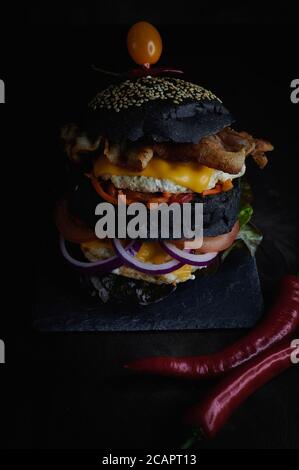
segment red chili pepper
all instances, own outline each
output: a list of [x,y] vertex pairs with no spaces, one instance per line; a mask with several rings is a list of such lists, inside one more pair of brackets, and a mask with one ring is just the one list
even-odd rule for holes
[[125,366],[125,367],[135,371],[146,373],[153,373],[166,376],[183,377],[194,379],[199,379],[213,377],[223,374],[228,371],[241,365],[290,335],[299,327],[299,278],[289,274],[282,279],[280,292],[276,302],[265,319],[245,336],[233,344],[218,352],[206,355],[182,357],[172,357],[168,356],[152,357],[145,358],[134,361]]
[[287,369],[292,365],[291,354],[295,351],[288,340],[275,346],[236,370],[233,371],[220,381],[204,400],[190,410],[185,417],[188,423],[200,428],[205,437],[212,438],[219,432],[222,427],[233,413],[248,397],[265,384],[278,375]]

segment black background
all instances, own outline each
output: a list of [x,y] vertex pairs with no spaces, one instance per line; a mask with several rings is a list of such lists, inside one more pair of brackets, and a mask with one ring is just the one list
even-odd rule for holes
[[[238,119],[237,127],[272,141],[275,146],[268,167],[262,172],[251,164],[247,171],[255,193],[255,221],[265,234],[257,259],[266,305],[272,302],[279,278],[285,273],[298,271],[298,128],[299,106],[290,102],[290,81],[298,76],[297,25],[282,24],[296,22],[295,12],[288,5],[255,8],[237,5],[219,7],[188,2],[175,6],[167,2],[111,2],[100,2],[98,7],[62,7],[58,10],[45,1],[42,7],[28,8],[21,28],[11,29],[5,40],[7,57],[2,58],[1,73],[6,82],[7,104],[0,109],[12,153],[9,162],[8,182],[15,173],[21,173],[21,185],[8,184],[8,199],[15,200],[16,195],[29,196],[26,208],[14,206],[25,234],[18,238],[14,254],[41,257],[48,244],[56,241],[50,215],[53,202],[64,184],[64,164],[59,142],[59,128],[62,123],[75,117],[98,88],[104,85],[102,78],[89,68],[92,63],[114,71],[128,70],[133,65],[126,52],[125,39],[129,25],[137,20],[146,19],[158,25],[164,41],[164,49],[160,64],[184,68],[187,77],[213,90]],[[33,290],[22,289],[31,273],[23,262],[10,301],[2,316],[13,319],[13,328],[0,335],[6,342],[7,364],[1,368],[4,397],[1,403],[9,412],[6,448],[99,448],[148,449],[179,446],[189,432],[181,423],[182,412],[207,391],[211,383],[201,384],[163,379],[129,376],[122,367],[129,359],[149,354],[194,354],[217,349],[241,335],[241,331],[98,334],[42,335],[32,331],[30,324],[30,310],[25,302]],[[243,405],[214,442],[199,444],[203,448],[299,448],[299,420],[298,371],[291,370],[265,387]]]

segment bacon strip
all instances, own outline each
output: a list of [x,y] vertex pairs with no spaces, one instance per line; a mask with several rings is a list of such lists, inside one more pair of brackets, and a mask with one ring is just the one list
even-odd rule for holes
[[149,146],[138,144],[126,146],[125,144],[109,144],[107,138],[105,142],[104,155],[107,157],[111,163],[125,166],[129,168],[137,171],[141,171],[146,168],[147,165],[153,156],[153,148]]
[[167,160],[182,161],[186,162],[195,160],[201,164],[231,174],[237,174],[241,171],[247,156],[251,155],[260,168],[264,168],[267,163],[267,159],[265,152],[273,150],[272,144],[262,139],[256,139],[248,133],[244,131],[238,132],[228,127],[217,134],[202,138],[197,144],[185,143],[158,143],[150,145],[140,144],[129,144],[125,142],[118,144],[112,143],[107,140],[100,137],[95,141],[91,142],[84,133],[80,133],[78,129],[75,125],[68,125],[62,131],[62,137],[64,141],[66,151],[71,159],[76,162],[80,161],[81,155],[87,152],[93,152],[99,148],[101,142],[104,142],[103,154],[108,158],[111,163],[123,166],[138,171],[144,170],[154,155]]
[[238,132],[228,127],[217,134],[206,137],[200,140],[199,144],[191,144],[187,143],[177,144],[156,144],[153,146],[154,152],[161,158],[185,161],[196,160],[203,165],[232,174],[238,174],[241,170],[245,162],[245,158],[251,154],[262,169],[267,164],[267,158],[263,153],[267,151],[273,150],[273,145],[264,140],[256,139],[246,132]]
[[80,163],[82,155],[83,154],[95,152],[99,147],[102,140],[102,136],[98,137],[95,141],[91,141],[84,132],[80,131],[77,125],[72,123],[64,126],[61,130],[61,137],[64,143],[64,147],[69,159],[76,163]]

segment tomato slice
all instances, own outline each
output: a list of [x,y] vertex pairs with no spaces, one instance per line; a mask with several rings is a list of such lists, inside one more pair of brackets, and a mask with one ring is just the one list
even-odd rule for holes
[[191,202],[194,198],[194,193],[183,193],[179,194],[174,194],[169,200],[169,204],[173,203],[177,203],[181,204]]
[[198,253],[220,252],[230,247],[236,238],[240,229],[238,220],[234,225],[231,231],[225,234],[214,237],[204,237],[202,246],[199,249],[195,250],[197,254]]
[[133,202],[137,202],[140,201],[146,203],[157,203],[168,202],[170,195],[169,193],[165,192],[160,194],[158,193],[150,193],[134,191],[128,189],[124,189],[122,190],[118,190],[120,193],[126,195],[127,201],[129,204]]
[[220,184],[216,184],[216,186],[214,188],[205,190],[202,192],[202,196],[213,195],[217,194],[222,192],[222,186]]
[[67,203],[66,199],[62,199],[57,205],[54,212],[54,220],[57,228],[61,235],[68,241],[75,243],[81,243],[93,241],[98,240],[93,230],[88,227],[81,221],[72,217],[68,210]]
[[[234,225],[231,231],[225,234],[213,237],[203,237],[203,242],[200,248],[194,250],[194,252],[198,254],[202,253],[219,252],[224,250],[228,248],[234,241],[239,231],[239,222],[237,221]],[[174,244],[182,249],[185,247],[184,241],[179,241]]]
[[97,178],[93,176],[92,175],[91,180],[92,184],[96,192],[105,200],[115,205],[117,204],[117,198],[112,196],[104,191],[104,190],[101,184]]

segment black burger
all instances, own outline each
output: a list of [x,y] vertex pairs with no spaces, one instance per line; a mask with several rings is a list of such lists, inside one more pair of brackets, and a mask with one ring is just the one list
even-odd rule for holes
[[[252,208],[242,199],[240,181],[246,170],[246,163],[249,156],[262,168],[267,164],[266,152],[273,149],[272,144],[260,139],[256,139],[244,131],[237,131],[231,127],[234,120],[219,98],[201,86],[181,79],[162,76],[146,76],[138,78],[131,78],[110,86],[97,94],[89,104],[87,116],[83,124],[68,124],[61,130],[65,150],[69,158],[73,183],[66,199],[60,202],[56,211],[56,223],[61,235],[61,248],[65,257],[73,267],[84,273],[84,277],[98,294],[102,301],[135,299],[139,304],[159,300],[181,283],[194,280],[197,275],[209,271],[221,253],[231,248],[237,239],[242,240],[242,233],[252,214]],[[98,239],[95,233],[96,216],[95,207],[102,202],[108,202],[117,206],[119,196],[125,196],[127,205],[137,202],[143,204],[149,213],[151,203],[180,204],[189,203],[192,207],[199,202],[203,203],[203,244],[198,248],[186,250],[186,240],[173,240],[172,227],[174,220],[170,219],[170,231],[169,240],[163,240],[159,231],[157,238],[149,240],[146,236],[139,240]]]

